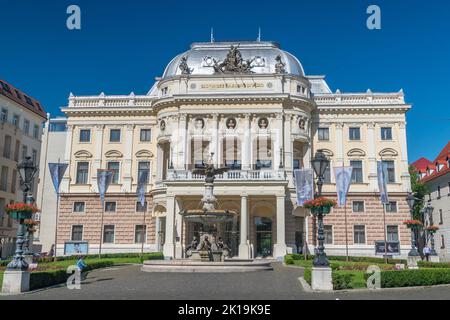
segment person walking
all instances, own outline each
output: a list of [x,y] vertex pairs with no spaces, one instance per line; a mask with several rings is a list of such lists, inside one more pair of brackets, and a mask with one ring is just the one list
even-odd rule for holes
[[429,257],[431,253],[431,249],[427,246],[424,246],[423,253],[427,262],[429,261]]
[[80,271],[81,279],[82,280],[84,280],[86,278],[87,274],[87,272],[84,272],[83,274],[83,270],[86,269],[87,266],[83,259],[83,255],[82,257],[81,255],[76,264],[76,265]]

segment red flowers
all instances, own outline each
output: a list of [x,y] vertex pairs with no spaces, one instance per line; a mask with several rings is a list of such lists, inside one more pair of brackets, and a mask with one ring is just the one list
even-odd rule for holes
[[14,212],[30,212],[35,213],[40,211],[38,208],[33,205],[31,205],[23,203],[17,203],[13,204],[8,204],[5,209],[7,213]]
[[423,223],[421,221],[417,220],[407,220],[403,222],[408,228],[417,227],[423,226]]
[[322,207],[326,207],[330,208],[331,207],[335,207],[337,204],[338,203],[334,200],[329,199],[325,197],[320,197],[318,198],[306,201],[303,206],[307,209]]
[[434,233],[440,229],[438,228],[440,227],[436,226],[432,225],[434,226],[429,226],[425,229],[431,233]]

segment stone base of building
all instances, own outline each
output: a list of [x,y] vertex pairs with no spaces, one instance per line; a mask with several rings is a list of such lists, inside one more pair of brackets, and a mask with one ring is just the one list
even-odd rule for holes
[[438,255],[430,255],[429,257],[429,261],[432,262],[440,262],[440,259]]
[[332,276],[332,270],[331,268],[323,267],[313,267],[312,270],[312,275],[311,286],[313,290],[324,291],[332,291],[333,289]]
[[418,255],[419,256],[408,256],[407,261],[408,269],[418,269],[418,261],[422,260],[420,259],[422,258]]
[[17,294],[29,291],[30,279],[30,274],[28,271],[12,270],[5,270],[3,277],[2,292],[8,294]]

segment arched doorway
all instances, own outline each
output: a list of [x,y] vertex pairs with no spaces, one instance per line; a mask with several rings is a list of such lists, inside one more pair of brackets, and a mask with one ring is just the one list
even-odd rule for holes
[[255,217],[256,231],[256,256],[267,257],[272,255],[272,219],[263,217]]

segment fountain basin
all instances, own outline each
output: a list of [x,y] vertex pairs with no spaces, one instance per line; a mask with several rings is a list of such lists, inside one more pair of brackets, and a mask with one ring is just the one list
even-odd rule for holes
[[210,210],[196,209],[191,210],[182,210],[180,213],[186,221],[192,222],[196,222],[206,224],[213,224],[231,221],[237,214],[237,212],[230,210],[226,210],[214,209]]
[[144,261],[141,271],[148,272],[167,272],[190,273],[222,273],[245,272],[268,271],[272,270],[271,261],[263,260],[258,261],[254,260],[232,259],[228,259],[223,262],[207,262],[184,259],[177,259],[173,260],[152,260]]

